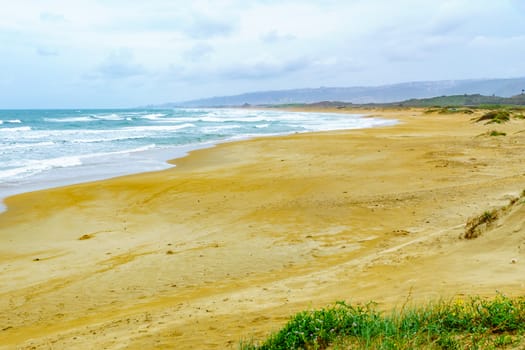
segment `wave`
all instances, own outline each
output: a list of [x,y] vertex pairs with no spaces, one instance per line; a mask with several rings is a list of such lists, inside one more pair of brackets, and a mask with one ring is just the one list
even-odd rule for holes
[[147,145],[131,149],[127,149],[123,150],[107,152],[102,152],[84,155],[79,158],[85,159],[90,158],[95,158],[111,156],[115,155],[128,154],[143,152],[156,148],[156,144],[150,144],[148,145]]
[[14,132],[27,131],[31,131],[32,129],[31,127],[27,126],[22,126],[24,127],[5,128],[0,128],[0,132]]
[[95,143],[108,142],[117,141],[130,140],[141,139],[145,137],[141,135],[142,136],[120,136],[101,138],[81,139],[77,139],[69,141],[67,141],[75,144],[86,143]]
[[263,122],[276,120],[273,118],[269,116],[256,116],[240,117],[242,116],[236,117],[229,117],[219,116],[213,117],[214,116],[210,116],[206,117],[202,117],[198,119],[205,122]]
[[44,118],[44,121],[49,122],[60,122],[58,123],[65,122],[91,122],[97,120],[93,118],[88,116],[86,117],[76,117],[56,118]]
[[[188,113],[148,110],[138,112],[118,111],[95,111],[71,112],[41,115],[39,119],[23,119],[23,124],[18,124],[17,115],[5,116],[0,123],[0,182],[24,178],[56,168],[79,167],[79,174],[94,167],[131,162],[135,162],[143,156],[134,153],[147,151],[155,148],[180,144],[191,148],[191,144],[204,140],[211,143],[244,139],[256,136],[267,136],[297,132],[317,131],[362,128],[393,124],[397,122],[370,118],[365,119],[358,116],[323,113],[300,113],[275,111],[187,109]],[[104,121],[127,120],[131,122],[102,122]],[[65,124],[69,122],[79,122],[77,126]],[[42,120],[50,123],[42,125]],[[35,160],[40,157],[49,159]],[[144,157],[150,157],[149,151]]]
[[82,137],[82,135],[114,135],[118,133],[122,133],[126,128],[118,129],[62,129],[34,130],[29,127],[21,127],[19,128],[0,128],[0,130],[30,131],[30,132],[17,136],[21,139],[34,139],[50,137],[61,139],[65,137]]
[[152,122],[161,123],[174,123],[191,122],[195,122],[199,121],[194,118],[184,117],[176,117],[174,118],[145,118]]
[[111,114],[92,114],[88,116],[69,117],[55,118],[44,118],[44,121],[49,122],[56,122],[60,123],[65,122],[90,122],[103,120],[110,121],[133,120],[129,116],[125,116],[113,113]]
[[[192,122],[196,121],[220,123],[229,122],[282,122],[286,123],[291,121],[295,122],[306,121],[313,121],[318,123],[323,120],[327,119],[330,120],[332,119],[341,120],[341,114],[327,113],[295,112],[288,112],[286,113],[274,111],[250,111],[248,114],[246,111],[238,110],[226,110],[202,111],[201,114],[189,117],[177,118],[179,121]],[[358,115],[345,115],[344,119],[357,119],[361,117]]]
[[4,179],[25,178],[56,168],[65,168],[82,166],[85,162],[83,161],[90,159],[107,157],[124,154],[129,154],[148,151],[156,147],[156,144],[151,144],[131,149],[109,152],[104,152],[81,155],[82,156],[65,156],[39,160],[27,160],[23,161],[23,166],[13,168],[4,170],[0,170],[0,180]]
[[242,128],[242,126],[240,125],[223,125],[221,126],[215,126],[203,127],[201,130],[202,132],[207,134],[210,133],[214,133],[227,130],[232,130]]
[[22,121],[18,119],[14,119],[10,120],[0,120],[0,125],[5,124],[3,123],[8,123],[17,124],[22,123]]
[[160,113],[154,113],[152,114],[147,114],[140,117],[140,118],[144,119],[153,120],[158,120],[162,117],[166,116],[166,114]]
[[36,143],[23,143],[8,145],[2,145],[1,148],[0,152],[2,151],[16,149],[30,148],[52,146],[56,144],[53,142],[38,142]]
[[42,160],[34,160],[26,161],[24,166],[0,171],[0,179],[7,179],[15,177],[22,178],[34,175],[49,170],[53,168],[62,168],[82,165],[80,157],[76,156],[63,156],[65,157],[60,157]]
[[104,114],[100,115],[96,114],[91,115],[91,117],[99,120],[116,121],[118,121],[126,119],[126,117],[113,113],[109,114]]
[[187,123],[178,125],[148,126],[143,126],[129,127],[125,127],[121,130],[136,131],[174,131],[182,129],[187,128],[195,127],[195,125],[190,123]]

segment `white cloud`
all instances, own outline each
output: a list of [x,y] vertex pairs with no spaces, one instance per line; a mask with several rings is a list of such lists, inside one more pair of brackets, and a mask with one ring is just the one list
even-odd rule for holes
[[187,60],[192,61],[200,61],[207,60],[211,55],[214,51],[213,47],[210,45],[203,43],[198,43],[190,48],[189,50],[185,51],[183,55]]
[[297,38],[293,35],[289,34],[282,34],[276,31],[277,30],[273,30],[261,35],[261,40],[266,43],[275,43],[279,42],[295,40]]
[[291,73],[307,69],[310,64],[309,60],[299,58],[288,61],[277,61],[263,60],[250,63],[245,63],[228,67],[218,73],[220,77],[228,80],[231,79],[236,80],[267,79],[281,76],[285,76]]
[[58,50],[53,48],[47,47],[38,47],[36,50],[37,53],[42,56],[58,56]]
[[145,74],[146,70],[141,64],[135,63],[133,53],[130,49],[122,48],[111,53],[105,58],[103,62],[99,64],[92,75],[87,76],[98,79],[124,79],[139,76]]
[[[525,6],[521,0],[479,0],[475,4],[469,0],[420,1],[416,0],[310,0],[258,0],[253,1],[231,0],[157,0],[145,1],[123,0],[78,0],[73,2],[64,0],[19,0],[3,7],[0,16],[0,66],[18,79],[9,79],[0,86],[0,95],[9,93],[10,101],[21,101],[18,107],[38,107],[45,92],[46,100],[53,106],[66,106],[63,95],[69,96],[67,103],[83,106],[112,105],[131,105],[180,100],[254,90],[317,86],[366,85],[412,80],[452,79],[507,76],[511,74],[525,75],[523,25],[525,18]],[[30,77],[37,77],[41,83],[35,85]]]
[[225,20],[216,19],[210,18],[204,18],[200,16],[195,16],[189,23],[184,26],[184,33],[190,37],[196,39],[207,39],[219,36],[228,36],[233,33],[234,29],[234,24],[229,21]]
[[66,21],[65,17],[63,15],[54,13],[44,12],[40,14],[40,19],[45,22],[62,22]]

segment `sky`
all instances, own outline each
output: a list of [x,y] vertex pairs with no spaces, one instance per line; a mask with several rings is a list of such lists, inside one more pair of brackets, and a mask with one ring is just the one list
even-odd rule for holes
[[525,1],[521,0],[258,0],[222,0],[210,1],[190,0],[0,0],[0,109],[19,108],[107,108],[128,107],[258,91],[327,86],[371,86],[413,81],[525,77]]

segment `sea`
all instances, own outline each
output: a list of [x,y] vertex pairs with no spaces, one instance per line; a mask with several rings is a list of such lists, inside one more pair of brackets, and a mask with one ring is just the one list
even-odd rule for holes
[[256,137],[345,129],[368,128],[395,124],[396,121],[349,114],[241,109],[199,109],[175,108],[171,109],[24,110],[0,110],[0,211],[5,210],[1,199],[14,194],[71,184],[104,179],[128,174],[166,169],[173,166],[167,160],[178,158],[195,149],[210,147],[219,143]]

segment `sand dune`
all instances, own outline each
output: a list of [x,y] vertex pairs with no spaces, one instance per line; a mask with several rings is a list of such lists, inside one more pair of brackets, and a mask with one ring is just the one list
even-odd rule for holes
[[[0,349],[64,349],[237,348],[240,339],[262,338],[285,323],[291,314],[310,307],[321,307],[340,299],[352,302],[376,301],[384,310],[402,304],[470,294],[489,296],[499,291],[509,295],[523,294],[525,283],[525,208],[522,197],[476,239],[460,239],[468,219],[487,210],[505,206],[525,190],[525,121],[516,119],[498,126],[472,122],[473,114],[428,114],[415,110],[365,110],[360,112],[401,120],[399,125],[374,129],[296,135],[223,144],[176,161],[177,167],[169,170],[19,195],[7,200],[8,211],[0,216]],[[508,135],[494,138],[485,134],[494,128]]]

